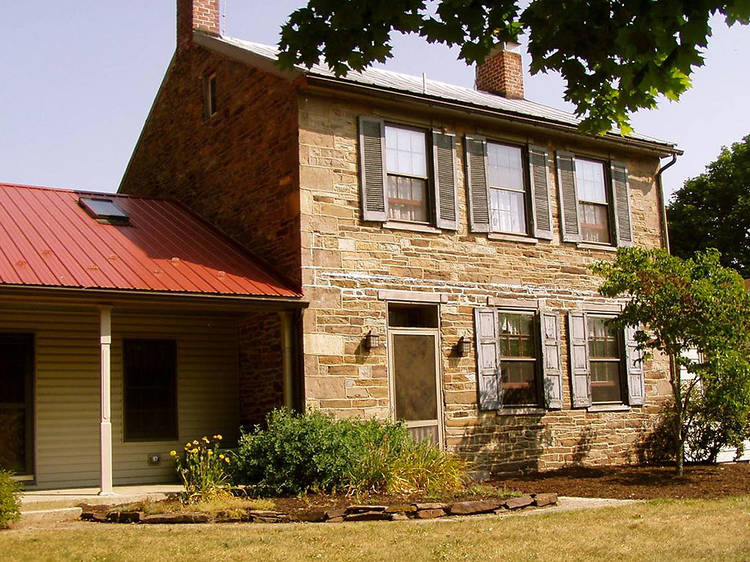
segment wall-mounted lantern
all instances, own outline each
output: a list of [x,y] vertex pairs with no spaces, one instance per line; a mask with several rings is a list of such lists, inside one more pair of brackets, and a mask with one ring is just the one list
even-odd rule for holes
[[464,335],[462,335],[456,344],[456,354],[460,357],[464,357],[468,355],[471,342],[470,338]]
[[379,347],[380,343],[378,334],[371,331],[364,337],[364,345],[365,349],[370,350]]

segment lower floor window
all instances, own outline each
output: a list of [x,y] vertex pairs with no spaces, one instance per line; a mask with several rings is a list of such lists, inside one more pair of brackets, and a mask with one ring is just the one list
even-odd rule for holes
[[127,339],[123,345],[124,379],[124,440],[178,440],[177,424],[176,359],[176,342],[171,340]]
[[534,336],[534,315],[530,313],[499,312],[498,327],[500,350],[501,382],[501,405],[506,406],[539,406],[539,397],[537,385],[537,348]]
[[591,372],[591,403],[603,403],[622,402],[621,363],[621,348],[617,332],[610,327],[609,322],[610,318],[601,316],[587,315],[588,332],[589,356]]

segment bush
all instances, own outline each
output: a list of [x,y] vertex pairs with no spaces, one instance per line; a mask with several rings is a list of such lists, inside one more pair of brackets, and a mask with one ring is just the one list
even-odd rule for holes
[[21,488],[20,484],[12,479],[12,473],[0,469],[0,529],[6,528],[12,523],[20,520],[20,496]]
[[175,458],[177,471],[180,476],[185,487],[184,503],[193,503],[210,499],[229,494],[226,488],[229,482],[229,473],[231,469],[231,457],[230,453],[219,448],[219,444],[222,439],[222,435],[215,435],[210,439],[206,436],[188,443],[184,447],[184,454],[181,458],[176,451],[171,451],[169,455]]
[[381,492],[396,493],[454,488],[457,481],[463,482],[465,467],[462,461],[426,443],[415,443],[402,423],[382,422],[375,420],[335,420],[332,416],[318,412],[299,414],[286,410],[275,410],[267,415],[267,429],[256,426],[252,432],[243,434],[240,440],[235,475],[237,482],[253,486],[259,495],[303,494],[309,492]]

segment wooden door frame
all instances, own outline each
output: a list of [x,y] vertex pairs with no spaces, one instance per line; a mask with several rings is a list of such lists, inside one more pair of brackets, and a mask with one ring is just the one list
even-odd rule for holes
[[[436,328],[419,328],[389,327],[387,336],[388,344],[387,354],[388,358],[388,383],[390,419],[396,420],[394,355],[393,350],[393,335],[413,335],[433,337],[434,341],[435,365],[435,376],[437,413],[438,447],[445,449],[444,436],[444,403],[441,352],[441,331],[439,322]],[[423,427],[431,425],[433,420],[420,420],[416,421],[405,421],[407,427]]]

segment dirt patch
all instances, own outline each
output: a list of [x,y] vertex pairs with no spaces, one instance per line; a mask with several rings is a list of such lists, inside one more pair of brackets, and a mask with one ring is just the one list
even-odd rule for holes
[[593,497],[625,499],[686,498],[716,498],[750,494],[750,463],[729,463],[717,465],[686,465],[683,477],[676,476],[674,467],[611,467],[595,468],[573,467],[547,472],[522,475],[496,476],[493,480],[494,485],[527,493],[555,492],[564,496]]

